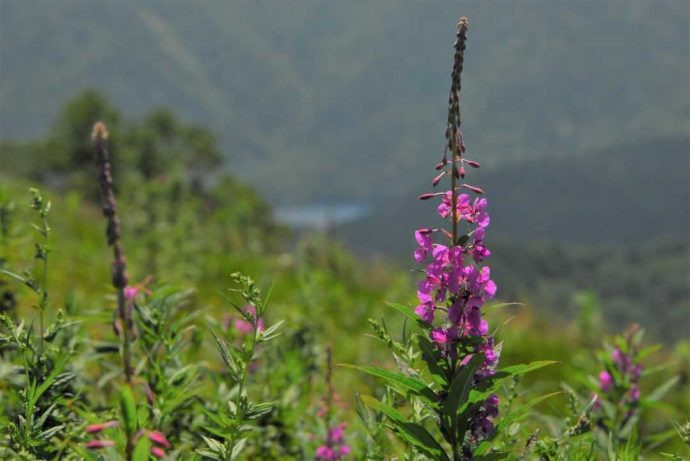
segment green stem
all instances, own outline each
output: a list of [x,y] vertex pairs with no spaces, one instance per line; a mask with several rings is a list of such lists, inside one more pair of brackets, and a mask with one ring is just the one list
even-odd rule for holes
[[127,301],[124,295],[124,288],[120,287],[118,290],[118,315],[122,323],[123,339],[122,343],[123,365],[123,369],[127,383],[131,385],[132,379],[131,355],[130,344],[130,324],[131,322],[129,313],[129,306],[126,305]]
[[451,202],[452,210],[452,239],[450,247],[454,247],[457,243],[458,239],[457,198],[457,183],[456,174],[457,168],[456,161],[458,156],[457,153],[457,144],[454,140],[452,143],[452,149],[451,156],[452,154],[451,171],[451,188],[452,198]]
[[49,242],[49,235],[50,229],[48,225],[47,218],[43,215],[42,220],[43,227],[42,231],[43,239],[43,247],[42,251],[43,267],[42,282],[39,305],[39,317],[40,339],[40,350],[42,354],[44,351],[44,317],[48,302],[47,284],[48,276],[48,254],[49,250],[48,246]]
[[236,416],[236,420],[232,432],[228,453],[231,454],[235,446],[236,442],[238,429],[244,420],[245,416],[245,408],[242,402],[242,396],[249,367],[249,366],[254,355],[256,345],[258,341],[258,327],[259,321],[257,312],[252,322],[253,334],[249,347],[245,352],[244,363],[242,367],[242,372],[238,384],[238,393],[235,400]]

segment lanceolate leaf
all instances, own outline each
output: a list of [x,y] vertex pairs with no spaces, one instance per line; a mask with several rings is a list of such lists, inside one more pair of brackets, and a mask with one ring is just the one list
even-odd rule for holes
[[140,437],[135,446],[133,454],[132,461],[149,461],[150,457],[151,444],[149,438],[145,436]]
[[425,455],[434,460],[449,461],[449,458],[441,446],[427,430],[419,424],[411,422],[393,408],[370,396],[361,396],[361,400],[367,405],[374,409],[384,414],[392,424],[397,433],[408,443]]
[[224,361],[228,367],[233,377],[235,378],[239,375],[239,370],[237,365],[233,357],[224,340],[217,335],[213,329],[210,330],[217,344],[222,357]]
[[129,437],[136,432],[138,422],[136,405],[132,391],[128,385],[123,385],[120,390],[120,406],[126,433]]
[[676,384],[680,379],[677,375],[658,387],[647,396],[644,400],[651,403],[659,400],[665,396]]
[[557,361],[536,361],[528,364],[522,364],[510,366],[497,371],[495,375],[485,381],[485,383],[481,383],[476,387],[484,394],[489,394],[495,391],[503,381],[509,378],[522,375],[558,363]]
[[511,377],[521,375],[537,370],[541,368],[559,363],[558,361],[536,361],[526,364],[522,364],[510,366],[502,369],[498,371],[496,375],[506,374]]
[[558,391],[537,397],[526,403],[520,405],[514,410],[509,413],[502,418],[497,426],[498,430],[501,430],[502,428],[506,428],[511,424],[526,415],[527,411],[536,405],[549,398],[562,394],[562,392]]
[[471,388],[474,376],[477,370],[483,362],[484,358],[482,354],[477,354],[455,375],[451,383],[446,401],[443,407],[443,416],[442,421],[448,433],[455,432],[456,418],[458,407],[467,401]]
[[430,372],[437,380],[439,384],[446,385],[448,381],[447,373],[439,363],[442,360],[438,352],[431,344],[428,338],[422,336],[418,336],[418,341],[419,345],[422,350],[422,358],[425,362]]
[[431,329],[432,325],[427,322],[423,320],[415,313],[413,309],[405,305],[397,303],[387,302],[385,304],[400,312],[413,322],[423,329]]
[[54,384],[58,375],[61,373],[65,366],[69,357],[66,355],[62,355],[55,364],[53,369],[49,375],[41,384],[36,390],[32,400],[32,405],[36,403],[44,392]]
[[435,405],[437,403],[436,394],[420,380],[407,376],[376,367],[366,366],[362,366],[343,364],[342,366],[355,369],[364,372],[373,376],[379,377],[384,379],[397,388],[401,387],[423,397],[430,403]]

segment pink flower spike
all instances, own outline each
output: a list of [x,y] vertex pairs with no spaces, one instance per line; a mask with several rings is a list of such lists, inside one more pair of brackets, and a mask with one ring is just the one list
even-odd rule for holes
[[465,163],[473,168],[480,168],[480,163],[475,161],[463,159],[463,163],[464,161]]
[[88,449],[97,449],[111,447],[115,446],[115,442],[114,441],[106,440],[94,440],[86,443],[85,446]]
[[116,427],[120,424],[117,420],[107,421],[107,422],[88,425],[84,428],[87,433],[98,433],[108,428]]
[[156,431],[150,431],[148,434],[150,440],[160,445],[164,446],[168,448],[171,446],[170,442],[168,441],[166,437],[162,432]]
[[152,447],[150,451],[153,456],[159,459],[161,459],[165,457],[166,455],[165,451],[162,448],[158,447]]

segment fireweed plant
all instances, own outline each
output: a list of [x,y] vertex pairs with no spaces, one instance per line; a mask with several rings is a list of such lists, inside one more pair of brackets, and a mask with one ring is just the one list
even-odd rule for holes
[[[597,358],[601,368],[596,380],[590,380],[595,401],[593,405],[592,417],[594,426],[607,442],[615,447],[623,445],[636,436],[635,432],[639,421],[645,408],[651,409],[678,383],[679,377],[672,377],[645,395],[642,390],[641,378],[662,370],[658,367],[646,368],[642,362],[659,349],[658,345],[643,347],[644,330],[637,325],[631,325],[625,333],[614,337],[610,342],[605,342],[603,350],[598,352]],[[652,440],[660,436],[651,436]]]
[[282,320],[268,327],[265,326],[264,319],[270,297],[270,290],[265,297],[251,278],[235,272],[231,277],[238,287],[230,289],[231,293],[239,296],[243,302],[238,303],[230,297],[226,298],[239,316],[232,329],[228,327],[228,334],[241,334],[241,341],[233,343],[232,338],[224,338],[211,329],[217,344],[219,352],[227,368],[227,372],[223,377],[227,380],[219,384],[220,400],[216,406],[205,410],[210,423],[203,428],[209,434],[202,436],[207,447],[196,451],[202,458],[224,461],[231,461],[239,458],[245,450],[250,436],[258,430],[257,421],[272,411],[276,405],[275,401],[255,402],[248,393],[248,381],[262,344],[270,342],[279,336]]
[[[117,447],[127,461],[148,458],[150,454],[158,458],[165,456],[164,448],[170,448],[170,443],[162,432],[149,430],[150,415],[146,406],[139,404],[133,386],[135,382],[135,373],[132,354],[133,344],[139,334],[133,316],[133,312],[139,288],[135,286],[128,286],[129,281],[124,250],[121,240],[120,221],[114,189],[111,163],[108,146],[108,130],[104,123],[96,122],[92,131],[92,138],[95,148],[98,182],[102,199],[102,211],[106,221],[106,232],[107,242],[113,251],[113,259],[111,271],[111,281],[116,293],[116,307],[112,324],[114,332],[120,339],[120,353],[125,383],[119,388],[120,419],[91,424],[84,430],[90,435],[98,437],[85,443],[85,447],[92,450]],[[155,400],[148,382],[143,382],[149,405],[153,405]],[[103,429],[117,428],[114,439],[101,438]]]
[[345,435],[346,423],[333,424],[334,420],[333,412],[335,401],[338,397],[335,391],[332,380],[333,367],[332,362],[332,351],[329,346],[326,351],[326,392],[323,400],[323,404],[317,415],[323,419],[325,436],[322,444],[317,447],[314,458],[318,461],[339,461],[345,459],[351,452],[351,447],[345,443]]
[[[0,272],[27,287],[36,296],[36,302],[33,306],[38,312],[38,330],[35,326],[36,318],[28,325],[23,321],[15,321],[14,316],[4,312],[0,314],[0,357],[3,367],[9,364],[9,372],[3,375],[7,388],[2,397],[3,414],[0,423],[0,455],[5,459],[45,459],[63,457],[76,416],[72,410],[78,400],[79,390],[78,379],[80,370],[75,369],[73,359],[81,348],[76,323],[68,320],[62,310],[58,310],[52,323],[46,324],[47,311],[50,306],[48,256],[51,251],[49,216],[51,205],[37,189],[31,189],[31,209],[36,212],[37,222],[32,224],[36,234],[34,259],[37,263],[38,272],[27,269],[20,274],[1,267]],[[18,366],[10,365],[17,360]]]
[[[414,260],[425,265],[424,274],[418,285],[417,295],[420,303],[413,309],[400,305],[393,305],[420,327],[421,333],[412,336],[404,331],[402,344],[393,341],[385,324],[373,322],[378,337],[392,349],[401,374],[373,367],[355,367],[360,370],[385,379],[388,385],[399,394],[411,409],[411,416],[406,416],[391,404],[366,396],[360,397],[364,403],[384,414],[392,430],[416,452],[432,459],[442,460],[495,459],[507,456],[507,452],[491,451],[493,440],[507,424],[515,420],[543,397],[515,409],[500,420],[500,400],[497,393],[504,380],[546,365],[551,362],[540,362],[497,370],[501,344],[497,344],[483,315],[483,305],[496,294],[497,285],[490,277],[490,267],[482,264],[491,254],[484,241],[490,218],[487,210],[488,202],[480,188],[463,182],[466,167],[479,168],[478,162],[464,158],[466,149],[460,129],[460,101],[461,79],[468,27],[467,18],[461,18],[457,29],[445,136],[446,144],[441,161],[436,166],[437,173],[431,185],[437,187],[444,178],[450,178],[450,191],[421,194],[420,200],[441,199],[436,211],[442,218],[450,221],[449,229],[437,228],[421,228],[414,233],[418,246],[414,253]],[[427,373],[417,369],[418,357],[422,359]]]
[[[642,346],[644,331],[637,325],[633,325],[624,333],[604,342],[602,349],[595,351],[596,364],[600,370],[595,376],[576,375],[575,381],[582,381],[583,389],[575,390],[570,383],[560,383],[568,397],[568,415],[560,418],[542,416],[542,420],[551,428],[551,434],[538,439],[532,452],[544,460],[579,459],[600,459],[599,454],[605,454],[606,459],[617,460],[638,459],[642,452],[652,452],[658,445],[678,434],[682,437],[682,427],[676,423],[675,430],[648,431],[644,439],[638,434],[639,424],[645,410],[657,411],[665,406],[660,402],[679,381],[678,375],[666,380],[649,392],[643,392],[643,379],[664,369],[666,365],[655,367],[645,367],[643,361],[659,349],[660,345]],[[676,455],[667,455],[672,459]]]

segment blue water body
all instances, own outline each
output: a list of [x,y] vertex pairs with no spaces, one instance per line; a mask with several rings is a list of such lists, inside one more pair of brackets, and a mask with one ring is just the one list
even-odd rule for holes
[[314,228],[319,229],[323,229],[333,225],[337,225],[358,220],[370,214],[372,210],[372,206],[366,203],[362,203],[350,202],[351,203],[329,204],[308,204],[300,206],[288,207],[280,207],[275,210],[275,218],[281,223],[296,229]]

